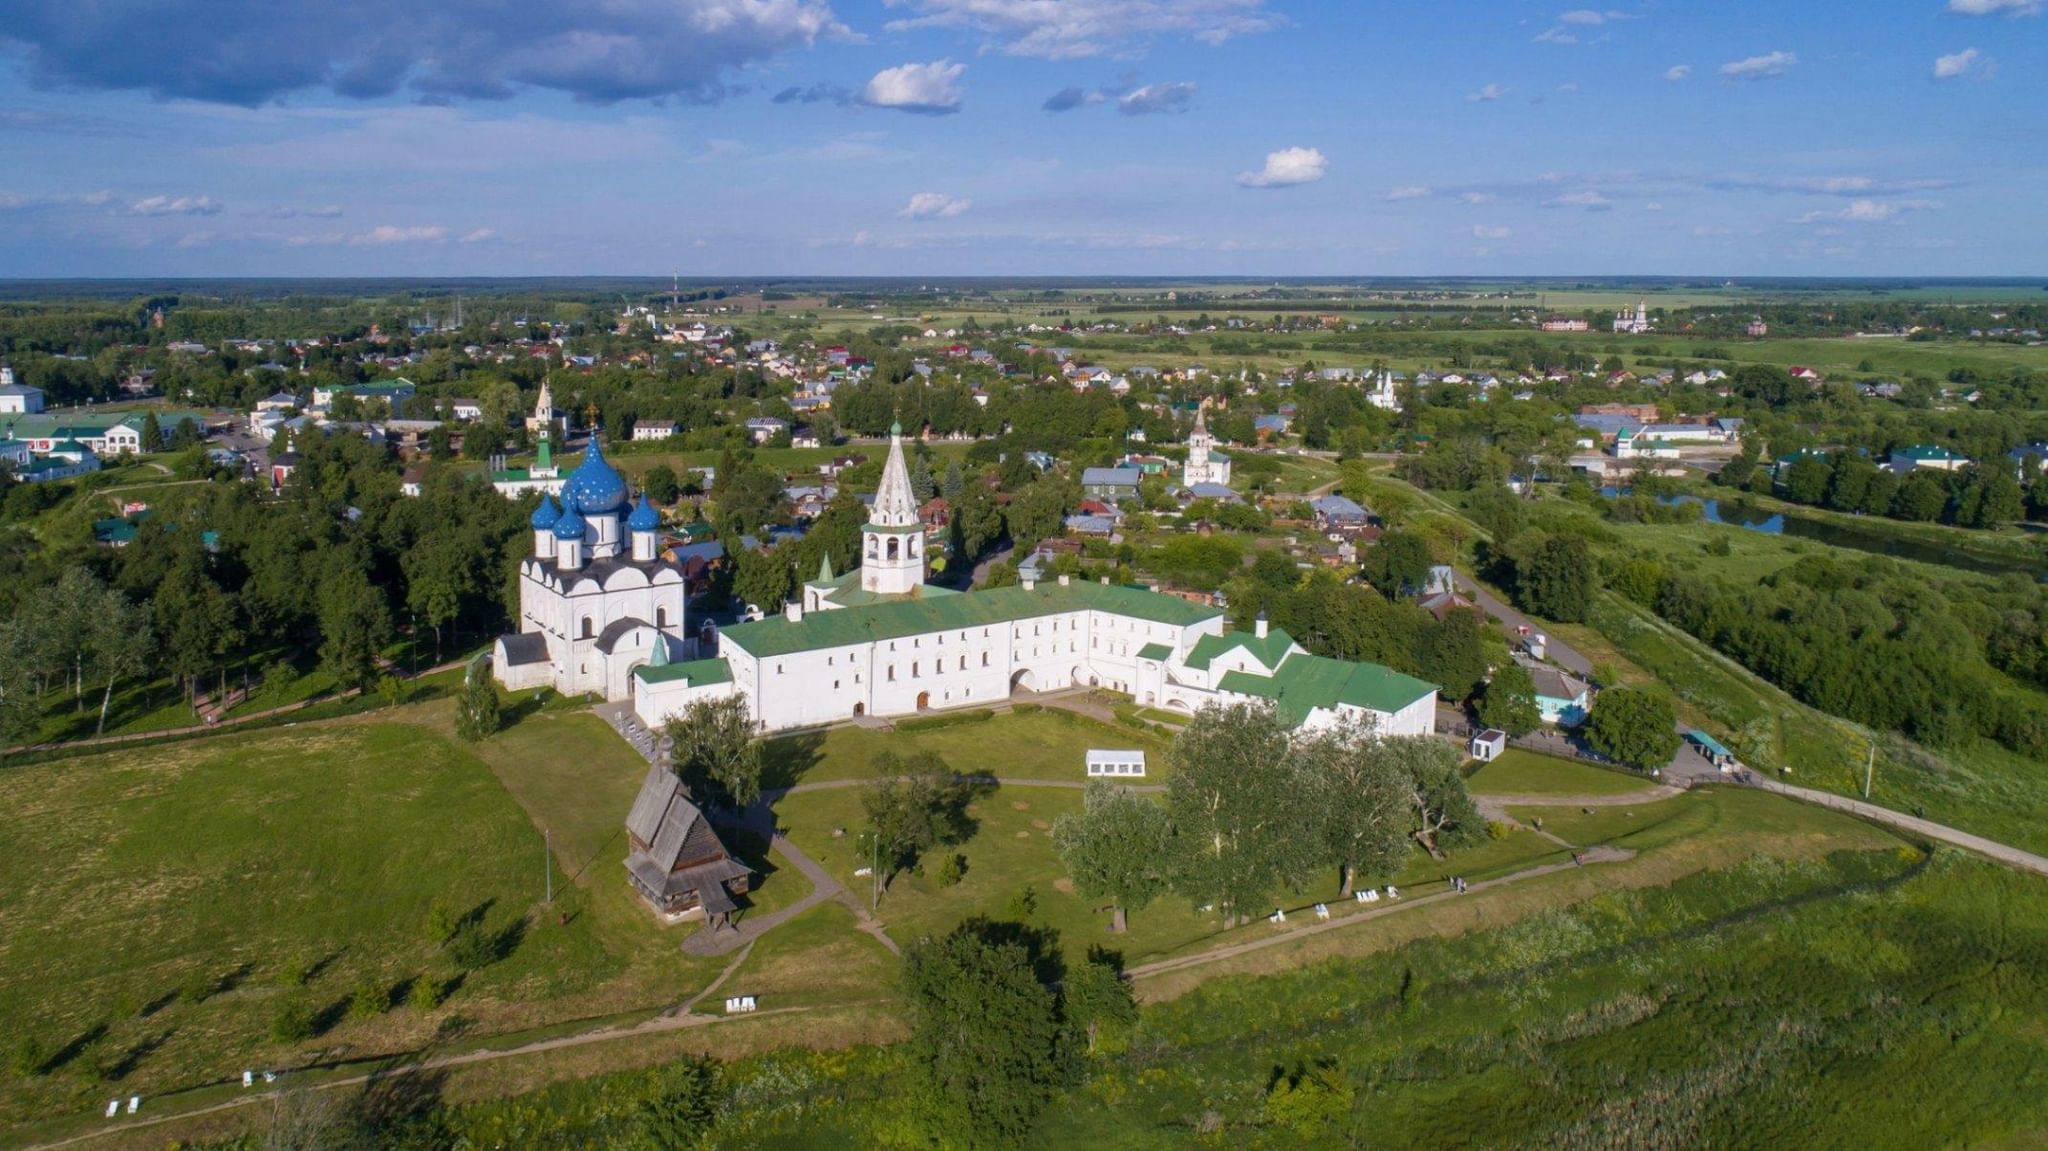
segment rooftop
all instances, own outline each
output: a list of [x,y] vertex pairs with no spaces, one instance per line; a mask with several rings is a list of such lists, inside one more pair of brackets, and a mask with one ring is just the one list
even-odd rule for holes
[[1394,713],[1437,690],[1432,684],[1376,664],[1357,664],[1298,652],[1288,657],[1273,676],[1267,677],[1234,671],[1225,674],[1218,685],[1224,690],[1271,700],[1283,716],[1298,722],[1314,709],[1331,709],[1340,703],[1384,713]]
[[1222,612],[1136,587],[1079,582],[1063,585],[1045,582],[1030,589],[1014,586],[941,596],[928,596],[808,613],[795,621],[779,616],[736,625],[722,632],[724,641],[756,657],[780,655],[1087,610],[1096,610],[1183,627],[1217,617]]

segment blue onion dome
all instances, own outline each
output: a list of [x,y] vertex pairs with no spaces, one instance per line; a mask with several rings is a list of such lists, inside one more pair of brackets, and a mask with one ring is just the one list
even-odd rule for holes
[[639,532],[649,532],[658,530],[661,523],[660,516],[643,491],[637,506],[628,518],[627,526],[630,531]]
[[558,540],[581,540],[585,537],[587,529],[585,521],[578,511],[576,501],[568,496],[568,488],[564,487],[563,512],[553,525],[553,532]]
[[562,514],[548,493],[543,492],[542,498],[530,517],[530,525],[533,530],[540,531],[550,529]]
[[628,501],[628,488],[622,476],[604,457],[597,434],[593,433],[581,463],[568,478],[562,490],[565,505],[572,500],[584,514],[599,515],[617,513]]

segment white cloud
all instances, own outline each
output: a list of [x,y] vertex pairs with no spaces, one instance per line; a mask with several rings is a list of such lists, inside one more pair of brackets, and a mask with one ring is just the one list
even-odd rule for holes
[[216,237],[216,233],[209,231],[193,231],[180,237],[175,246],[180,249],[191,249],[205,246],[213,242]]
[[971,200],[934,192],[919,192],[912,196],[905,208],[896,214],[901,218],[914,220],[933,219],[944,219],[956,217],[967,211],[971,205]]
[[1316,148],[1290,147],[1269,153],[1261,171],[1240,173],[1237,182],[1242,186],[1259,188],[1282,187],[1309,183],[1322,179],[1326,172],[1326,157]]
[[418,242],[440,242],[446,238],[447,228],[438,225],[404,227],[389,225],[380,225],[366,232],[350,236],[348,242],[353,245],[374,246]]
[[1644,204],[1642,209],[1646,211],[1659,212],[1663,210],[1664,206],[1661,202],[1652,201]]
[[1563,23],[1585,25],[1598,25],[1603,23],[1606,18],[1601,12],[1587,9],[1564,12],[1559,18]]
[[461,236],[459,242],[467,244],[477,243],[489,240],[495,237],[496,233],[493,229],[486,227],[479,227]]
[[1118,98],[1118,110],[1125,115],[1186,111],[1196,90],[1196,83],[1181,81],[1140,86]]
[[1397,187],[1389,190],[1385,196],[1386,201],[1399,201],[1426,198],[1432,194],[1432,189],[1427,186],[1412,185]]
[[133,214],[148,216],[173,215],[216,215],[221,209],[220,205],[206,196],[173,198],[162,194],[139,200],[129,206]]
[[1592,189],[1568,193],[1544,202],[1544,206],[1557,207],[1573,207],[1582,208],[1588,211],[1603,211],[1611,208],[1612,204],[1610,200],[1598,191]]
[[1214,46],[1234,37],[1264,31],[1285,24],[1284,19],[1265,10],[1265,0],[885,0],[890,7],[912,7],[917,15],[887,23],[891,32],[932,27],[964,30],[982,35],[1005,54],[1053,59],[1068,59],[1129,51],[1158,36],[1186,36]]
[[1488,84],[1468,96],[1469,100],[1475,102],[1488,102],[1497,100],[1506,94],[1507,89],[1497,82]]
[[1976,48],[1968,48],[1958,52],[1937,57],[1933,67],[1933,76],[1937,79],[1947,79],[1959,77],[1969,73],[1978,61],[1980,54]]
[[1892,220],[1906,211],[1932,209],[1938,206],[1934,202],[1925,200],[1880,201],[1869,199],[1857,199],[1838,211],[1816,211],[1806,213],[1792,221],[1797,224],[1814,224],[1829,221],[1844,221],[1854,223],[1877,223]]
[[1469,191],[1461,194],[1459,198],[1464,203],[1470,205],[1478,205],[1490,202],[1497,198],[1492,193],[1477,191]]
[[2043,6],[2041,0],[1949,0],[1947,10],[1952,13],[1973,16],[1981,16],[2002,14],[2010,16],[2031,16],[2039,13]]
[[956,82],[967,66],[943,60],[926,63],[908,63],[878,72],[862,90],[861,102],[871,106],[929,115],[949,114],[959,110],[964,95]]
[[1721,76],[1734,80],[1748,80],[1779,76],[1798,63],[1798,57],[1793,52],[1778,50],[1767,54],[1757,55],[1724,64],[1718,71]]
[[1580,85],[1576,82],[1566,82],[1558,85],[1555,90],[1558,94],[1577,94],[1580,90]]
[[1668,68],[1664,74],[1664,78],[1668,81],[1682,81],[1690,77],[1692,70],[1691,65],[1679,64]]
[[1550,43],[1564,45],[1578,44],[1577,36],[1561,27],[1551,27],[1532,38],[1534,43]]
[[1511,229],[1505,226],[1492,226],[1476,225],[1470,230],[1475,239],[1483,239],[1494,240],[1507,238],[1511,233]]

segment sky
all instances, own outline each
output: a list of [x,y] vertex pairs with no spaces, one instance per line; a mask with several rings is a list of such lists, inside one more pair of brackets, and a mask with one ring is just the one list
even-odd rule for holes
[[1612,9],[1513,0],[111,0],[9,0],[0,27],[0,276],[803,275],[2048,275],[2047,0],[1627,0]]

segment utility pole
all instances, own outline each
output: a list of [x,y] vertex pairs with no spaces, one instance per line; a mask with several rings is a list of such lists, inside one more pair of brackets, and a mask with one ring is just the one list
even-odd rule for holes
[[551,829],[544,829],[544,871],[546,879],[546,902],[552,905],[552,866]]

